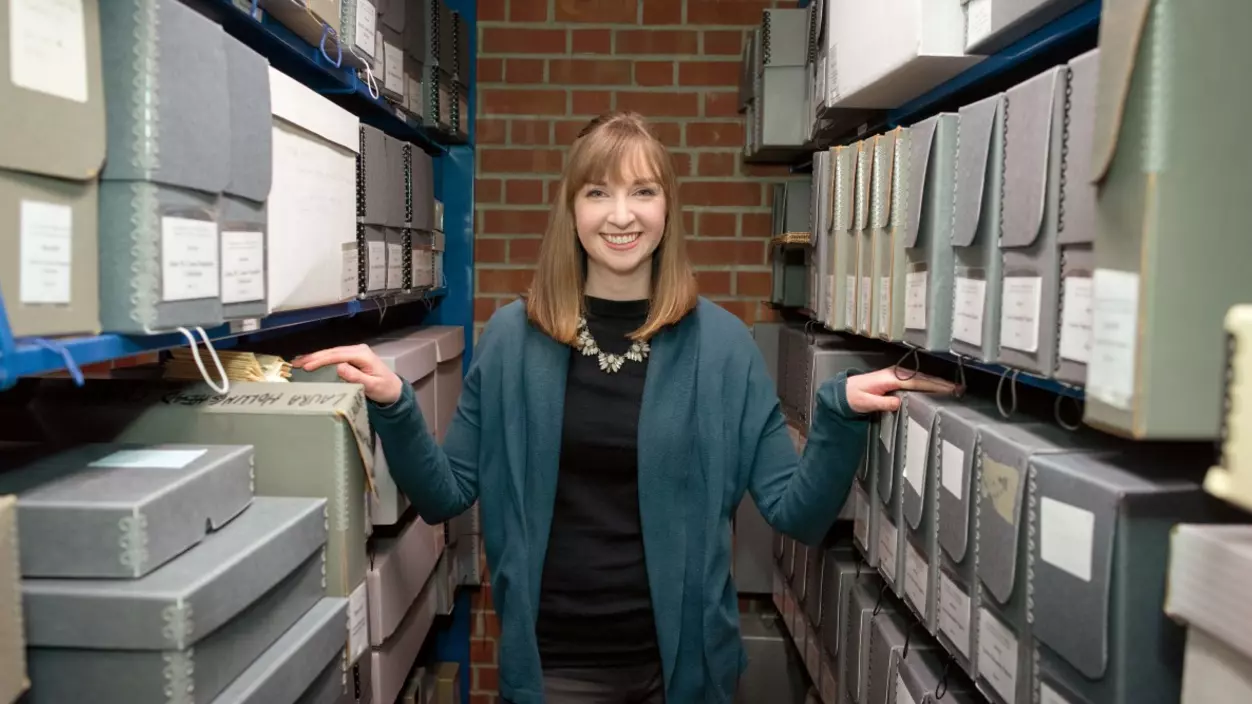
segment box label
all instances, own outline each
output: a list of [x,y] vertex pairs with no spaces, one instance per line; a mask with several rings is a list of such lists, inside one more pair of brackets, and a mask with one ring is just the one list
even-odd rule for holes
[[966,46],[968,47],[981,41],[991,34],[992,28],[992,0],[969,0],[966,6]]
[[263,300],[265,296],[264,259],[265,245],[263,232],[231,231],[223,231],[221,235],[222,267],[221,297],[224,304]]
[[929,430],[910,416],[908,421],[905,451],[904,474],[906,480],[916,493],[924,498],[924,488],[930,436]]
[[1092,348],[1087,379],[1087,393],[1100,401],[1123,410],[1129,410],[1133,403],[1138,322],[1139,275],[1132,273],[1098,268],[1093,278],[1093,303]]
[[354,42],[357,47],[372,53],[375,49],[376,43],[376,23],[377,11],[374,4],[369,0],[356,0],[356,15],[355,38]]
[[942,443],[940,474],[941,482],[943,488],[958,499],[962,501],[965,484],[965,457],[963,449],[944,439]]
[[406,76],[406,83],[407,87],[406,98],[406,103],[410,111],[419,117],[423,115],[422,94],[421,85],[420,81]]
[[906,297],[905,328],[915,330],[924,330],[927,326],[927,302],[928,272],[924,271],[907,273],[906,278]]
[[20,209],[20,245],[19,296],[22,304],[67,304],[71,303],[72,245],[72,208],[65,205],[23,200]]
[[1016,526],[1017,505],[1021,476],[1016,468],[994,460],[984,453],[982,457],[982,465],[980,497],[989,499],[995,512],[1010,526]]
[[1047,497],[1042,497],[1040,504],[1041,557],[1044,561],[1086,582],[1091,582],[1094,539],[1094,513]]
[[10,79],[17,87],[80,103],[88,101],[88,66],[86,44],[86,26],[83,0],[13,0],[9,4]]
[[888,580],[894,584],[897,580],[896,563],[897,551],[898,531],[894,524],[888,519],[880,521],[879,540],[879,569]]
[[367,241],[367,291],[383,290],[386,286],[387,278],[387,250],[385,241]]
[[395,243],[387,243],[386,247],[387,251],[387,264],[386,287],[389,289],[400,289],[403,285],[403,248],[401,244]]
[[341,259],[341,284],[340,299],[345,300],[357,297],[359,289],[359,257],[356,243],[346,243],[342,246]]
[[157,449],[135,449],[131,450],[120,450],[90,463],[88,467],[105,468],[140,468],[183,469],[206,453],[207,449],[191,449],[179,450]]
[[916,549],[911,541],[906,541],[907,549],[905,555],[905,595],[913,604],[924,619],[927,615],[929,592],[929,565],[925,557]]
[[1071,276],[1064,279],[1063,288],[1062,324],[1060,333],[1059,352],[1062,358],[1081,363],[1089,362],[1091,348],[1092,310],[1092,279],[1088,277]]
[[846,289],[844,305],[845,327],[849,329],[853,329],[857,328],[856,307],[857,288],[856,281],[856,277],[853,275],[847,275],[845,289]]
[[1042,299],[1043,281],[1041,277],[1004,277],[1002,290],[1003,294],[1001,316],[1000,344],[1004,347],[1029,353],[1037,353],[1039,348],[1039,324]]
[[953,321],[954,327],[953,334],[955,338],[974,346],[981,346],[986,287],[985,280],[957,277],[955,285],[954,317]]
[[400,47],[383,41],[384,53],[384,85],[386,90],[402,96],[405,94],[406,82],[403,65],[403,53]]
[[863,331],[867,332],[871,329],[872,293],[872,277],[866,276],[861,278],[859,296],[859,328]]
[[878,323],[879,333],[883,335],[890,335],[891,311],[891,276],[882,276],[879,281],[878,314]]
[[162,218],[161,252],[162,268],[162,299],[167,302],[211,298],[218,297],[220,288],[219,259],[219,235],[217,222],[196,219],[168,216]]
[[348,626],[349,662],[356,662],[359,657],[368,650],[369,637],[368,620],[368,606],[366,592],[366,584],[362,583],[350,594],[348,606]]
[[984,607],[979,609],[979,636],[978,675],[987,681],[1003,700],[1010,703],[1016,701],[1016,689],[1018,658],[1018,642],[1015,634]]
[[965,659],[970,659],[970,626],[971,606],[969,597],[944,571],[940,570],[940,580],[938,622],[939,630],[946,634]]

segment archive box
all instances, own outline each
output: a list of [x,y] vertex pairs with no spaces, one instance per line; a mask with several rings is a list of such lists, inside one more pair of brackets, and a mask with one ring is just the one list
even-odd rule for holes
[[13,702],[30,687],[27,672],[20,580],[18,545],[19,541],[16,498],[10,495],[0,496],[0,701]]
[[404,617],[434,573],[439,557],[444,553],[444,526],[426,524],[420,517],[414,517],[396,537],[376,539],[367,579],[370,622],[370,645],[376,647],[383,646],[396,631]]
[[831,172],[831,202],[832,206],[830,247],[829,284],[830,297],[829,314],[826,320],[827,327],[834,330],[851,331],[855,329],[856,317],[857,264],[859,254],[856,236],[854,210],[856,190],[858,150],[855,145],[832,147]]
[[904,196],[907,213],[904,218],[905,300],[903,340],[907,343],[930,351],[947,351],[951,343],[954,263],[952,246],[953,201],[958,124],[958,114],[944,113],[927,119],[911,127],[908,154],[908,177]]
[[891,341],[902,340],[904,326],[904,299],[905,267],[901,203],[901,185],[907,176],[904,170],[908,164],[900,158],[909,148],[909,132],[901,127],[878,137],[872,182],[871,213],[872,238],[874,250],[874,309],[876,337]]
[[347,603],[345,599],[326,597],[319,600],[257,658],[214,702],[245,704],[268,704],[291,701],[306,704],[305,693],[315,686],[324,671],[332,672],[331,682],[343,690],[341,661],[343,648],[342,635],[346,619]]
[[970,52],[988,54],[1004,49],[1013,43],[1082,4],[1082,0],[960,0],[965,7],[966,49]]

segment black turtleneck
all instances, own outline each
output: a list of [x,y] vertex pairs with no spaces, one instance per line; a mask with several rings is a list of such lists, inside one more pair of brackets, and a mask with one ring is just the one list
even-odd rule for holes
[[[626,361],[616,374],[601,371],[597,358],[572,350],[565,399],[559,474],[552,524],[544,566],[536,634],[544,668],[611,667],[645,664],[659,660],[651,600],[644,558],[638,495],[637,433],[647,362]],[[625,353],[631,344],[626,336],[644,323],[648,310],[648,301],[610,301],[588,297],[588,328],[601,350],[616,354]]]

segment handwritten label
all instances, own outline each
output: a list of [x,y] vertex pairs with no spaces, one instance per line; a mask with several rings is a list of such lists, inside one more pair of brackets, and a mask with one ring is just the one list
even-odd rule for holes
[[966,6],[966,47],[970,47],[985,39],[992,32],[992,0],[969,0]]
[[954,304],[953,337],[974,346],[982,346],[983,321],[985,302],[986,284],[985,280],[957,277],[955,284],[956,291]]
[[228,304],[263,300],[265,296],[264,259],[265,249],[264,234],[260,232],[238,231],[223,231],[221,235],[222,267],[221,297],[224,304]]
[[384,85],[386,90],[402,97],[405,93],[406,83],[403,68],[403,53],[400,47],[384,41]]
[[1062,321],[1059,344],[1061,357],[1076,362],[1085,363],[1089,360],[1091,351],[1092,313],[1092,279],[1088,277],[1070,276],[1063,279],[1063,294]]
[[872,277],[864,276],[861,280],[859,296],[860,309],[859,328],[864,332],[868,332],[871,330],[872,290]]
[[889,518],[880,521],[879,540],[879,568],[885,578],[893,584],[897,582],[897,562],[898,530]]
[[940,631],[946,634],[964,658],[970,659],[970,628],[971,606],[969,596],[941,569],[940,579],[938,624]]
[[341,257],[340,296],[341,300],[355,298],[359,291],[359,257],[357,245],[353,243],[346,243],[342,246]]
[[891,285],[892,280],[890,276],[884,276],[879,278],[879,294],[877,302],[878,308],[878,331],[880,335],[890,336],[892,296]]
[[218,297],[220,288],[219,261],[219,238],[217,222],[168,216],[162,218],[161,249],[162,277],[162,299],[168,302]]
[[388,242],[386,246],[387,250],[387,267],[386,288],[391,289],[399,289],[403,287],[403,246],[399,243],[392,243]]
[[72,211],[70,206],[52,203],[22,200],[20,207],[20,242],[19,297],[23,304],[67,304],[71,303]]
[[87,466],[98,468],[141,468],[182,469],[206,453],[206,449],[167,450],[163,449],[134,449],[117,451],[107,456],[92,462]]
[[905,325],[906,329],[923,330],[927,328],[927,300],[928,272],[924,271],[909,272],[906,276],[906,300]]
[[908,483],[919,496],[924,496],[924,489],[927,460],[929,455],[930,435],[929,430],[911,417],[908,420],[905,450],[904,475]]
[[984,607],[979,609],[979,621],[978,672],[980,677],[986,680],[1005,702],[1016,702],[1016,689],[1018,658],[1018,642],[1015,634]]
[[369,637],[368,622],[368,605],[366,593],[366,586],[364,582],[351,592],[349,599],[348,608],[349,662],[355,662],[368,648]]
[[848,329],[854,329],[857,327],[856,322],[856,309],[857,287],[855,274],[846,276],[846,287],[844,313],[845,319],[844,326]]
[[387,279],[387,266],[386,243],[378,240],[367,241],[367,291],[378,291],[385,288]]
[[80,103],[88,101],[88,65],[86,43],[86,25],[83,0],[12,0],[9,5],[10,80],[17,87]]
[[1047,497],[1042,497],[1040,504],[1041,557],[1044,561],[1086,582],[1091,582],[1094,540],[1094,513]]
[[911,541],[906,540],[905,567],[905,597],[911,601],[924,620],[927,614],[929,595],[929,566],[925,557],[916,549]]
[[941,483],[944,489],[960,500],[962,500],[966,483],[965,476],[965,455],[963,449],[944,439],[942,443],[941,460]]
[[1005,277],[1003,281],[1002,294],[1000,341],[1001,346],[1029,353],[1037,353],[1039,346],[1039,321],[1042,299],[1043,281],[1041,277]]
[[1087,393],[1100,401],[1123,410],[1129,410],[1133,404],[1138,323],[1139,276],[1134,273],[1098,268],[1093,278],[1093,307],[1092,348],[1087,377]]
[[355,46],[370,53],[375,49],[376,23],[377,11],[373,3],[369,0],[355,0],[356,9]]

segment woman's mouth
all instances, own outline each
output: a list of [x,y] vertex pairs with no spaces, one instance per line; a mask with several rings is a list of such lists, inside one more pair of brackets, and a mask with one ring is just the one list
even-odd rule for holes
[[620,250],[627,250],[632,248],[637,244],[641,237],[641,232],[619,233],[618,234],[600,233],[605,242],[611,249]]

